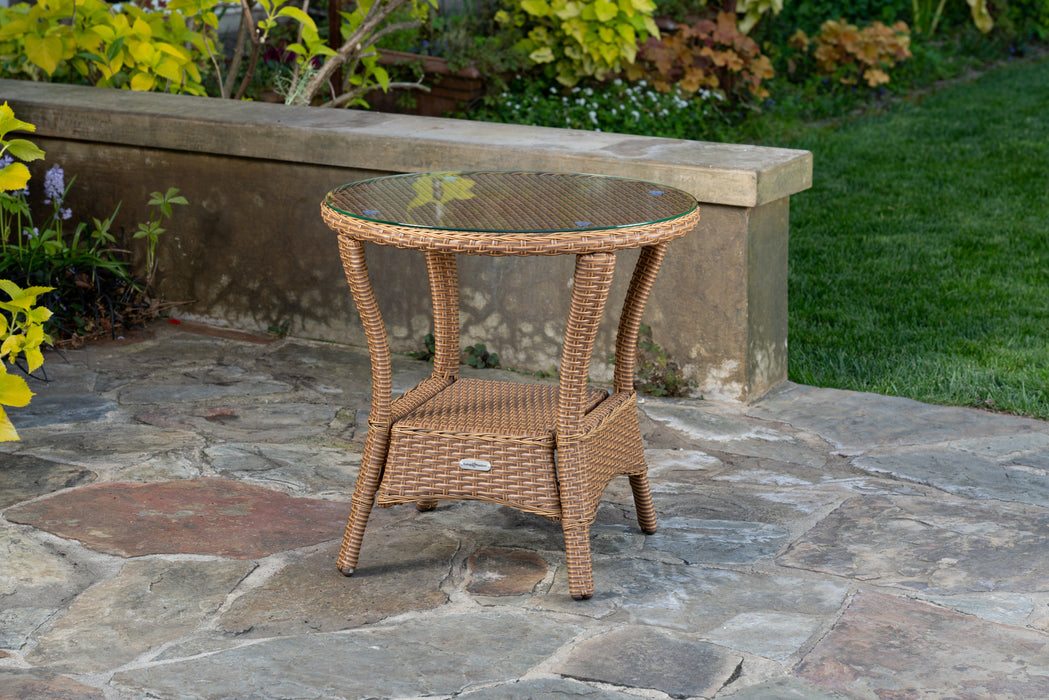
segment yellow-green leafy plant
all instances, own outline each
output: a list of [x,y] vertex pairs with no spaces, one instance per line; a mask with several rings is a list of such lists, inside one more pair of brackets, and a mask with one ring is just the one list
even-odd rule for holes
[[660,34],[652,16],[657,6],[650,0],[511,0],[512,11],[497,13],[497,20],[504,24],[513,24],[527,33],[519,45],[534,63],[548,66],[551,74],[563,85],[572,86],[585,77],[603,79],[621,71],[636,60],[638,43]]
[[871,87],[888,83],[890,79],[888,72],[896,63],[911,57],[909,28],[905,22],[900,21],[889,27],[877,21],[862,29],[843,20],[829,20],[822,25],[819,34],[811,39],[799,29],[790,40],[791,46],[798,50],[807,51],[814,47],[813,53],[819,73],[837,79],[841,84],[856,85],[861,78]]
[[[281,21],[290,24],[297,36],[284,49],[296,57],[292,74],[275,77],[289,104],[368,105],[362,96],[373,90],[391,88],[389,76],[379,62],[374,44],[387,33],[418,24],[435,0],[360,0],[341,16],[342,44],[332,49],[307,11],[310,0],[302,0],[302,6],[283,0],[241,0],[241,24],[231,56],[224,55],[218,37],[220,0],[171,0],[163,10],[148,11],[130,2],[112,6],[100,0],[39,0],[0,8],[0,76],[57,82],[73,82],[109,87],[206,95],[204,68],[212,71],[220,98],[244,99],[255,79],[257,66],[264,49],[272,45],[273,31]],[[409,4],[414,19],[400,23],[387,23],[392,14]],[[331,82],[339,67],[344,77],[341,86]],[[263,13],[257,22],[254,13],[256,7]]]
[[[24,290],[11,281],[0,279],[0,289],[9,298],[5,301],[0,298],[0,441],[19,440],[18,435],[2,406],[22,407],[28,404],[33,395],[23,377],[8,372],[8,366],[13,365],[22,357],[30,374],[44,363],[40,345],[52,342],[42,325],[52,316],[48,309],[36,306],[38,295],[52,290],[46,287],[30,287]],[[7,134],[13,131],[35,131],[35,126],[17,119],[12,110],[5,101],[0,108],[0,160],[0,195],[24,189],[30,178],[30,173],[23,161],[39,160],[45,153],[27,139],[7,139]],[[0,205],[6,205],[7,199],[2,199]]]
[[25,371],[30,374],[40,368],[44,360],[40,345],[52,343],[50,336],[44,332],[43,324],[52,316],[47,308],[37,305],[37,296],[52,290],[47,287],[32,287],[23,289],[9,280],[0,280],[0,290],[6,294],[9,300],[0,300],[0,441],[12,441],[20,439],[3,406],[22,407],[27,406],[33,395],[25,379],[8,371],[8,366],[14,366],[23,358]]
[[22,3],[0,9],[0,65],[4,76],[63,82],[84,82],[97,86],[205,95],[205,90],[197,62],[213,45],[213,40],[200,32],[179,12],[150,12],[130,3],[123,3],[119,9],[99,0],[39,0],[34,4]]
[[30,179],[30,172],[22,160],[27,162],[42,159],[45,155],[44,151],[28,140],[19,138],[7,139],[7,134],[13,131],[35,132],[35,125],[17,119],[12,108],[5,101],[0,108],[0,193],[23,190]]
[[738,24],[739,31],[744,34],[749,34],[751,30],[761,19],[767,13],[779,14],[783,7],[783,0],[737,0],[735,8],[737,16],[740,18]]
[[703,89],[717,91],[723,95],[740,101],[768,96],[768,90],[761,84],[775,74],[770,59],[763,55],[759,45],[740,31],[733,14],[720,12],[716,21],[703,20],[691,26],[681,25],[675,33],[660,39],[650,38],[643,46],[640,60],[627,70],[627,76],[634,80],[647,77],[660,92],[668,92],[675,86],[688,93],[695,93]]

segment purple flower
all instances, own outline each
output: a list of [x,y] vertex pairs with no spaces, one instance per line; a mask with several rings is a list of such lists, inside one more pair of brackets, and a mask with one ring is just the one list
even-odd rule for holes
[[62,220],[68,220],[71,218],[72,214],[71,208],[65,208],[60,210]]
[[49,169],[45,175],[44,186],[45,204],[50,204],[53,199],[56,205],[60,205],[65,192],[64,171],[60,166],[56,164]]

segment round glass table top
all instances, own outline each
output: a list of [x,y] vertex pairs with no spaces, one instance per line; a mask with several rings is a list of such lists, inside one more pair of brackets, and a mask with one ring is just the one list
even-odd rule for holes
[[447,172],[386,176],[344,185],[328,194],[325,205],[344,215],[375,223],[435,230],[486,233],[544,233],[626,228],[670,220],[689,214],[699,206],[693,196],[680,190],[637,180],[585,174],[493,171]]

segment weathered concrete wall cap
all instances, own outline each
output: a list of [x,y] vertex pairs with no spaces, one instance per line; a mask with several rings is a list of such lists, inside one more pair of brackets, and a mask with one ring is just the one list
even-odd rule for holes
[[563,169],[653,180],[692,192],[701,202],[751,207],[793,195],[811,186],[812,158],[807,151],[637,136],[345,110],[325,109],[71,86],[59,93],[50,84],[0,80],[0,93],[7,99],[25,104],[21,117],[36,124],[41,135],[77,134],[80,139],[214,154],[259,157],[292,162],[401,172],[442,169],[548,169],[554,157]]

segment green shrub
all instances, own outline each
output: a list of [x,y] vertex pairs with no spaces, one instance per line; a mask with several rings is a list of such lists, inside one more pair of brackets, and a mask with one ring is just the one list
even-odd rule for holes
[[1043,41],[1049,40],[1049,3],[1045,0],[1010,0],[998,6],[1002,7],[1000,17],[1001,22],[1014,34],[1030,34],[1036,36]]
[[672,360],[665,350],[654,341],[652,331],[649,326],[642,324],[639,329],[636,356],[636,375],[634,385],[638,391],[655,396],[666,396],[673,397],[686,396],[695,385],[694,381],[686,378],[682,369]]
[[650,0],[510,0],[512,10],[500,12],[497,18],[505,26],[521,28],[527,34],[518,47],[527,52],[532,63],[547,66],[549,75],[565,86],[575,86],[583,77],[593,77],[602,80],[621,71],[625,66],[634,62],[638,44],[651,36],[660,36],[652,16],[657,6]]
[[497,353],[488,351],[485,344],[478,343],[467,347],[464,350],[464,363],[472,367],[479,369],[495,368],[499,367],[499,357]]
[[0,76],[44,81],[67,82],[128,89],[206,95],[205,81],[219,97],[239,99],[259,90],[253,83],[265,50],[274,48],[275,38],[283,34],[277,22],[283,19],[293,28],[291,40],[283,42],[278,53],[291,58],[287,63],[276,62],[277,71],[259,71],[289,103],[310,104],[321,100],[337,68],[343,67],[343,83],[326,104],[368,106],[363,96],[375,89],[389,89],[391,80],[379,62],[373,45],[392,27],[383,26],[387,18],[403,6],[410,5],[411,22],[418,22],[433,0],[360,0],[341,15],[342,44],[337,51],[330,48],[322,31],[307,12],[282,0],[258,0],[256,5],[264,14],[256,24],[251,13],[241,13],[241,30],[231,57],[225,57],[217,40],[219,0],[171,0],[163,11],[147,11],[130,2],[112,6],[100,0],[36,0],[36,4],[23,4],[0,8]]
[[732,117],[726,113],[724,98],[718,93],[703,88],[693,94],[686,94],[676,87],[665,93],[658,91],[643,80],[632,83],[617,78],[605,83],[579,85],[572,88],[545,84],[532,80],[514,80],[508,91],[489,99],[484,107],[472,113],[471,118],[481,120],[641,135],[654,135],[691,139],[712,138]]
[[749,34],[768,14],[779,15],[783,10],[784,4],[783,0],[740,0],[730,3],[708,3],[708,0],[656,0],[658,16],[670,18],[674,22],[694,23],[698,19],[712,16],[718,10],[727,11],[731,10],[741,17],[739,24],[740,31],[744,34]]
[[821,25],[826,21],[832,19],[841,19],[854,24],[866,24],[877,21],[890,25],[896,21],[910,19],[912,7],[912,0],[795,0],[786,3],[783,10],[773,23],[778,30],[774,36],[764,36],[761,38],[777,43],[785,43],[789,36],[799,29],[810,35],[817,33]]
[[58,82],[75,82],[99,86],[205,95],[198,64],[206,53],[215,49],[212,40],[196,30],[181,13],[148,12],[130,3],[125,3],[119,11],[99,0],[71,0],[37,0],[36,4],[17,4],[11,7],[0,7],[0,75]]

